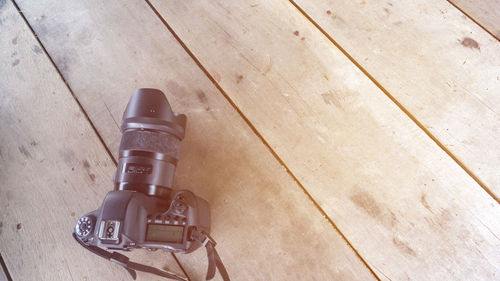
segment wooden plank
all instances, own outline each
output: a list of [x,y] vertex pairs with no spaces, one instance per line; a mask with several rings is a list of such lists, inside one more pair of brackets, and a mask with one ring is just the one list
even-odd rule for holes
[[8,281],[6,274],[3,270],[3,269],[0,268],[0,281]]
[[[4,263],[3,258],[0,253],[0,281],[10,281],[7,276],[9,276],[8,270],[5,268],[5,264]],[[1,227],[4,225],[0,224],[0,235],[1,233]]]
[[446,1],[406,1],[402,2],[352,1],[348,3],[332,0],[312,1],[296,0],[297,4],[309,15],[411,114],[450,152],[481,181],[497,200],[500,196],[500,149],[500,45],[498,41],[472,22]]
[[[78,98],[110,148],[115,154],[120,134],[113,120],[119,121],[130,94],[137,87],[155,87],[166,90],[173,109],[188,114],[188,125],[185,139],[182,144],[181,160],[176,173],[176,186],[190,189],[208,200],[212,207],[212,233],[218,244],[218,250],[233,280],[301,280],[305,279],[366,280],[374,279],[370,272],[263,144],[170,34],[144,1],[89,1],[74,3],[59,1],[21,1],[20,6]],[[193,280],[203,280],[206,272],[206,253],[202,249],[192,254],[179,256]]]
[[254,1],[250,4],[239,1],[198,1],[194,2],[154,0],[153,5],[184,43],[260,133],[312,196],[325,211],[381,279],[404,280],[408,279],[429,280],[490,280],[498,278],[500,254],[498,250],[500,246],[500,209],[497,203],[337,49],[290,3],[281,1]]
[[500,0],[479,0],[481,1],[473,0],[451,0],[450,2],[464,12],[480,25],[481,25],[489,32],[499,40],[500,36]]
[[[71,232],[78,216],[97,208],[105,195],[112,187],[110,180],[115,170],[115,166],[55,69],[21,17],[10,1],[3,1],[0,8],[0,76],[0,163],[0,204],[2,211],[0,215],[1,230],[0,237],[0,250],[13,280],[130,280],[128,273],[119,266],[105,261],[101,258],[85,250],[72,239]],[[133,260],[142,260],[147,263],[182,274],[175,261],[170,255],[156,254],[152,256],[144,251],[137,251],[130,255]],[[137,273],[140,279],[152,278],[147,274]]]

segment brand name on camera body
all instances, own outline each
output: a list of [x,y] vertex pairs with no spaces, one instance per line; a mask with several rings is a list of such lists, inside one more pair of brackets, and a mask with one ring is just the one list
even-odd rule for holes
[[129,174],[151,174],[152,172],[152,165],[148,165],[135,163],[127,163],[126,167],[125,168],[125,172]]

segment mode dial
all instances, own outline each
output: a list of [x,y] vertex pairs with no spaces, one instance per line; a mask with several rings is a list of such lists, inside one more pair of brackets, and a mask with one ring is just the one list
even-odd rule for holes
[[94,222],[92,218],[87,216],[83,216],[85,217],[80,218],[77,223],[75,227],[75,233],[76,233],[78,237],[83,238],[87,237],[93,231],[94,227]]

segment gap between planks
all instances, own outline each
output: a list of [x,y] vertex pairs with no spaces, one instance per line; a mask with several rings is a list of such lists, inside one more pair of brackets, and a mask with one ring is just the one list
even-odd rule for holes
[[347,244],[354,252],[356,255],[369,270],[374,278],[380,281],[381,280],[374,271],[347,238],[340,230],[337,226],[311,195],[289,168],[273,149],[250,121],[227,94],[215,79],[201,63],[197,57],[193,54],[172,28],[152,4],[149,0],[145,0],[149,6],[177,41],[203,72],[207,77],[220,92],[228,102],[236,111],[253,132],[261,141],[273,156],[285,169],[288,175],[292,178],[321,214],[340,235]]
[[90,125],[92,129],[99,139],[99,140],[106,151],[108,155],[116,166],[117,162],[113,155],[105,144],[103,139],[90,119],[87,113],[76,96],[71,88],[68,84],[61,72],[50,55],[32,27],[24,15],[23,12],[19,7],[15,0],[10,0],[19,14],[39,45],[40,45],[43,51],[58,74],[58,75],[63,82],[77,104],[80,110]]
[[500,39],[491,32],[484,26],[477,21],[471,16],[462,9],[457,5],[450,0],[445,0],[451,5],[458,10],[473,22],[480,27],[490,35],[498,41],[500,41]]
[[13,280],[4,261],[3,257],[0,253],[0,281],[13,281]]
[[[77,104],[80,110],[85,117],[87,121],[98,138],[103,147],[110,158],[113,162],[116,168],[117,166],[117,161],[109,149],[106,145],[103,139],[99,133],[85,110],[64,77],[52,58],[41,41],[32,27],[15,1],[16,0],[12,0],[12,3],[19,14],[39,45],[40,45],[44,53],[47,57],[54,68]],[[187,278],[191,280],[189,276],[182,265],[173,252],[170,252],[179,267]],[[13,281],[9,274],[6,267],[2,257],[0,256],[1,265],[7,275],[7,281]]]
[[[500,199],[468,168],[454,155],[419,121],[392,95],[364,68],[338,43],[313,19],[293,0],[288,1],[306,18],[337,48],[366,76],[400,109],[437,145],[452,159],[477,183],[481,186],[481,188],[497,202],[500,203]],[[491,35],[498,40],[498,39],[489,32],[482,26],[478,24]],[[459,10],[466,15],[460,8]]]

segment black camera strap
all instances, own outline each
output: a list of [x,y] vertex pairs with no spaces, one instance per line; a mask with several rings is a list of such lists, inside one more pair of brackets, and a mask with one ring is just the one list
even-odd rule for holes
[[216,243],[214,239],[207,234],[203,232],[193,229],[190,236],[192,240],[200,241],[202,245],[206,247],[208,260],[208,268],[206,278],[206,280],[211,280],[215,275],[216,268],[218,269],[224,281],[230,281],[228,273],[222,262],[220,257],[215,249]]
[[188,281],[188,278],[180,276],[168,271],[137,263],[130,261],[128,257],[124,255],[117,252],[110,252],[96,246],[88,245],[79,239],[74,232],[73,235],[74,239],[81,245],[88,250],[101,257],[118,264],[124,267],[131,275],[134,280],[136,279],[136,271],[140,271],[149,273],[157,275],[163,277],[181,281]]

